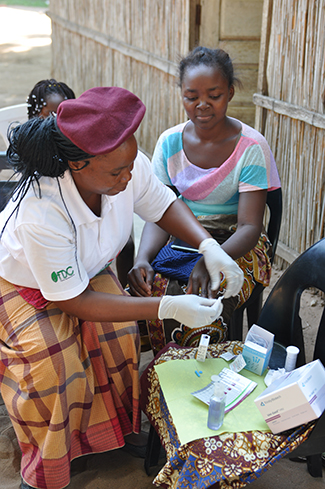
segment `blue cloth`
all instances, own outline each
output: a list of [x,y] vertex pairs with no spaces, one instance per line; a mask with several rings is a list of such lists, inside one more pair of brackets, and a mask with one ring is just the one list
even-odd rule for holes
[[171,248],[171,243],[169,243],[160,250],[151,264],[156,273],[159,273],[166,277],[187,282],[192,271],[196,263],[203,255],[199,253],[191,252],[184,252]]

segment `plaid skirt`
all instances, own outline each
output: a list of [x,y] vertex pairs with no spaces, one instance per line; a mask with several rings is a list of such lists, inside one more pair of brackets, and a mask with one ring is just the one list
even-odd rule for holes
[[[139,388],[138,367],[140,351],[139,329],[135,322],[116,323],[83,321],[64,313],[51,302],[40,311],[24,300],[13,285],[0,278],[0,381],[1,393],[15,430],[22,453],[21,475],[29,485],[42,489],[61,489],[70,483],[70,461],[85,454],[102,452],[120,448],[125,444],[124,436],[140,430]],[[111,270],[106,269],[90,281],[91,290],[120,295],[125,293]]]

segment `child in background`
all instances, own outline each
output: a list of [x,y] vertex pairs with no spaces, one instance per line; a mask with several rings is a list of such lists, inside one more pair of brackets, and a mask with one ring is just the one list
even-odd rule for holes
[[38,82],[31,91],[26,101],[28,105],[28,119],[31,119],[35,117],[47,118],[52,113],[56,113],[58,105],[64,100],[76,98],[74,92],[69,86],[62,82],[58,82],[54,79],[46,79]]

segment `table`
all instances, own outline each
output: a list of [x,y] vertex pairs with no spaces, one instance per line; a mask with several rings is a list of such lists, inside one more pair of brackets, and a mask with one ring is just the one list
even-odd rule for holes
[[[177,359],[194,359],[197,348],[185,348],[169,342],[158,354],[141,376],[141,407],[154,427],[167,454],[167,462],[153,481],[155,485],[170,489],[186,488],[190,489],[211,487],[221,489],[243,487],[257,478],[277,461],[293,450],[305,440],[313,428],[314,422],[299,427],[277,435],[268,432],[254,431],[242,433],[227,433],[197,440],[181,445],[170,413],[159,384],[159,380],[154,368],[154,364]],[[242,349],[242,341],[228,341],[223,343],[209,346],[208,355],[215,358],[228,351],[238,354]]]

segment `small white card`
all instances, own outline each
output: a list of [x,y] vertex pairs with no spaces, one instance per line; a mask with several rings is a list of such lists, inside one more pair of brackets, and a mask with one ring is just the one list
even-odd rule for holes
[[255,388],[257,384],[256,382],[252,381],[241,375],[234,372],[227,368],[224,368],[219,374],[211,377],[212,382],[202,389],[191,393],[194,396],[209,406],[210,399],[214,392],[214,383],[219,380],[225,385],[226,401],[225,413],[226,413],[233,409],[251,393]]
[[228,362],[230,361],[237,356],[237,355],[230,352],[225,352],[219,356]]
[[237,373],[244,369],[246,365],[246,362],[242,354],[238,354],[240,355],[237,355],[235,360],[229,365],[229,367],[232,371]]

